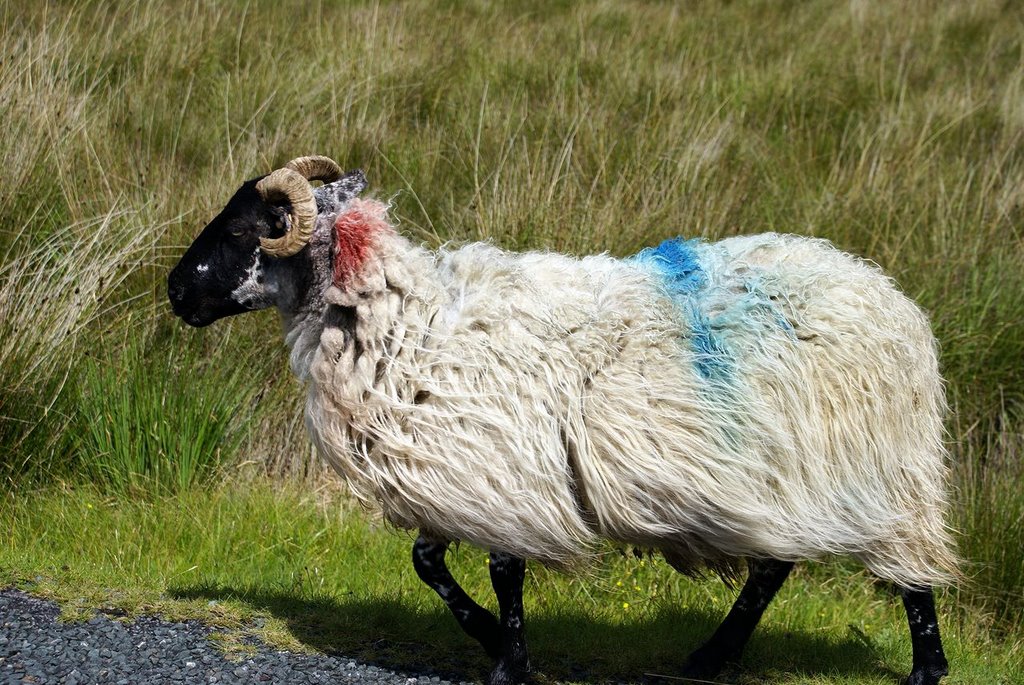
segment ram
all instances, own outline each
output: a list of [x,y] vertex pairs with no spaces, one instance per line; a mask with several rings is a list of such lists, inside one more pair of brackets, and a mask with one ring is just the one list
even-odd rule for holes
[[[398,526],[421,531],[412,551],[416,572],[445,601],[461,626],[496,660],[491,685],[518,682],[530,668],[524,635],[522,590],[526,558],[570,569],[594,554],[600,539],[659,550],[673,567],[688,574],[709,568],[726,576],[749,570],[738,599],[716,633],[684,662],[685,676],[709,679],[738,654],[796,561],[837,554],[854,556],[876,575],[900,587],[914,647],[910,685],[934,684],[947,673],[931,588],[957,578],[957,562],[943,517],[946,506],[943,424],[945,405],[934,340],[925,315],[875,266],[839,251],[823,240],[775,234],[731,238],[712,243],[675,238],[623,260],[604,255],[575,258],[547,252],[512,253],[481,243],[431,252],[396,233],[381,202],[357,198],[367,183],[360,172],[344,173],[327,157],[305,157],[243,186],[192,244],[168,278],[174,312],[195,327],[229,315],[274,306],[280,310],[293,371],[308,387],[306,422],[321,455],[344,477],[354,495]],[[456,539],[490,550],[490,570],[500,609],[498,618],[468,598],[445,567],[446,549]]]

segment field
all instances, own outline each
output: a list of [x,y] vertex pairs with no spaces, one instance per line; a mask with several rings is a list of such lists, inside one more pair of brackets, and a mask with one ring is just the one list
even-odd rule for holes
[[[392,199],[402,231],[428,244],[488,239],[508,248],[625,255],[672,235],[716,237],[771,230],[822,236],[879,264],[928,311],[939,339],[951,410],[948,427],[954,495],[951,516],[969,580],[939,598],[955,683],[1023,682],[1024,667],[1024,11],[1013,2],[633,2],[185,3],[8,0],[0,9],[0,435],[0,586],[13,583],[63,600],[72,618],[97,606],[201,616],[295,648],[348,651],[401,666],[468,644],[407,564],[409,536],[383,528],[348,503],[343,491],[313,458],[301,417],[301,390],[290,375],[275,313],[250,314],[194,332],[173,319],[165,295],[165,276],[185,247],[241,182],[303,153],[327,153],[347,168],[364,168],[376,196]],[[671,674],[723,613],[733,593],[716,582],[679,579],[661,561],[609,553],[607,562],[574,579],[535,567],[528,578],[527,609],[536,665],[550,679],[637,678],[644,672]],[[909,641],[899,604],[853,564],[841,562],[803,566],[768,613],[742,664],[721,682],[892,683],[909,669]],[[484,556],[462,547],[457,564],[472,593],[486,596]],[[444,667],[478,678],[486,664],[472,656],[444,656]]]

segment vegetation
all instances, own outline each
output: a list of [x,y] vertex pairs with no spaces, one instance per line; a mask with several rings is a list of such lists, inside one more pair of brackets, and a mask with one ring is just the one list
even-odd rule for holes
[[[463,634],[437,597],[416,576],[410,564],[411,534],[383,529],[326,492],[258,480],[141,499],[115,497],[96,487],[50,488],[3,502],[0,579],[61,601],[70,621],[90,616],[96,608],[116,617],[146,610],[179,619],[199,617],[220,626],[226,649],[247,650],[245,636],[254,633],[288,649],[329,651],[393,667],[437,669],[459,679],[483,677],[489,664],[481,649]],[[544,682],[590,680],[635,681],[645,673],[675,675],[687,651],[711,634],[736,595],[716,579],[688,580],[658,559],[611,551],[577,579],[529,565],[525,594],[532,654]],[[746,685],[756,683],[890,685],[910,671],[911,647],[903,608],[888,586],[872,582],[855,564],[800,565],[783,587],[745,653],[741,667],[725,673],[718,681]],[[943,634],[953,669],[949,684],[1019,684],[1024,658],[1019,641],[992,635],[983,617],[947,593],[940,601]],[[496,611],[484,553],[464,545],[450,555],[454,574],[481,603]]]
[[[96,605],[136,596],[135,608],[209,607],[204,593],[227,599],[237,620],[285,604],[318,621],[339,606],[404,617],[394,643],[424,645],[426,624],[462,645],[429,596],[413,583],[404,538],[368,532],[361,515],[332,516],[295,492],[331,482],[311,457],[301,420],[301,391],[289,375],[273,312],[250,315],[192,332],[173,322],[163,294],[165,275],[185,246],[240,182],[300,154],[319,152],[366,171],[379,196],[392,197],[404,231],[430,244],[486,238],[511,248],[628,254],[672,234],[708,237],[773,230],[819,235],[881,264],[932,315],[948,385],[956,529],[971,581],[943,598],[963,682],[995,682],[1020,664],[1024,602],[1024,208],[1024,12],[1014,3],[729,2],[660,3],[480,2],[175,4],[86,0],[47,4],[13,0],[0,6],[0,188],[0,531],[0,581],[32,581],[39,590],[70,599],[85,591]],[[673,578],[659,565],[638,585],[664,588],[641,610],[607,584],[638,567],[616,559],[585,582],[548,577],[530,586],[533,633],[545,663],[597,663],[625,639],[641,653],[598,672],[627,677],[694,644],[729,591]],[[768,677],[757,668],[792,668],[857,682],[890,682],[908,653],[902,620],[869,579],[839,567],[841,581],[819,590],[825,571],[804,570],[775,611],[742,679]],[[347,647],[346,630],[369,641],[385,620],[355,624],[359,612],[349,610],[326,642],[282,618],[279,639],[318,648]],[[465,552],[472,587],[484,595],[480,558]],[[799,644],[788,667],[773,644],[788,633]],[[578,643],[543,638],[571,624]]]

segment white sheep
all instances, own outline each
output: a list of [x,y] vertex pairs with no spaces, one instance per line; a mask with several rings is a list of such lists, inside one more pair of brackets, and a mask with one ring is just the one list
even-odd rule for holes
[[[592,555],[601,538],[660,550],[673,567],[691,574],[706,566],[728,575],[747,559],[748,579],[729,615],[710,641],[691,655],[683,672],[690,677],[711,678],[739,652],[795,561],[837,554],[856,556],[875,574],[900,586],[909,617],[915,657],[910,685],[934,684],[947,672],[930,587],[955,579],[957,562],[943,517],[946,507],[943,426],[945,403],[933,337],[925,315],[875,266],[837,250],[824,240],[771,233],[708,243],[674,239],[627,259],[507,252],[485,243],[431,252],[396,233],[381,202],[354,198],[365,184],[358,171],[313,192],[306,179],[337,180],[341,171],[327,158],[302,158],[266,178],[248,182],[197,239],[168,279],[174,310],[192,325],[205,325],[222,316],[273,305],[281,310],[294,373],[308,383],[307,424],[320,453],[345,479],[354,495],[398,526],[422,531],[413,552],[417,573],[444,598],[461,625],[498,660],[490,684],[513,683],[529,669],[521,616],[524,559],[567,567]],[[501,611],[498,621],[464,594],[443,564],[451,540],[469,541],[492,552],[491,572]],[[292,245],[269,256],[283,240]]]

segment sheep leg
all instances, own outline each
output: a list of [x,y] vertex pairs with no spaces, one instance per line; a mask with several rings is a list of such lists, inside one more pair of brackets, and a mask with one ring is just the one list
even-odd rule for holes
[[455,580],[446,565],[445,558],[450,541],[439,541],[420,534],[413,546],[413,564],[419,578],[439,595],[452,613],[462,629],[471,637],[477,640],[492,659],[499,659],[502,653],[502,642],[498,622],[494,615],[473,601]]
[[900,591],[907,614],[912,641],[913,659],[912,670],[906,682],[907,685],[937,685],[941,677],[948,673],[948,664],[943,651],[935,608],[932,589],[916,590],[901,587]]
[[489,565],[492,584],[498,600],[500,613],[499,621],[501,633],[501,654],[488,680],[488,685],[512,685],[520,680],[530,670],[530,666],[524,631],[523,589],[526,563],[524,559],[499,552],[491,552]]
[[737,659],[761,618],[764,611],[779,589],[794,566],[793,562],[770,559],[748,559],[748,577],[738,597],[727,616],[709,640],[689,656],[683,669],[684,676],[697,679],[710,679],[717,675],[726,662]]

